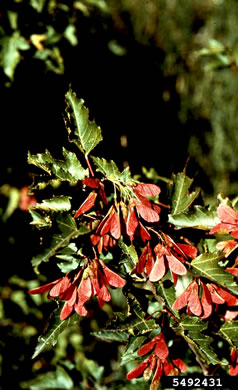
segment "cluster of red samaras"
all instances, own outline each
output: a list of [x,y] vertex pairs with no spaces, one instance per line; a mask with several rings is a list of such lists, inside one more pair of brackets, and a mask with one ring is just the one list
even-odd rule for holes
[[104,303],[111,300],[111,295],[107,288],[107,286],[118,288],[125,286],[125,281],[118,275],[110,269],[99,259],[88,260],[87,258],[84,265],[78,272],[72,271],[68,273],[63,277],[43,286],[29,291],[30,294],[41,294],[47,292],[50,299],[58,297],[61,300],[66,301],[61,312],[60,319],[64,320],[75,310],[80,316],[87,316],[87,310],[85,306],[86,302],[90,300],[91,297],[95,296],[98,298],[99,306],[102,307]]
[[[194,279],[192,283],[190,283],[183,293],[176,299],[172,307],[174,310],[179,310],[187,306],[187,314],[193,313],[194,315],[199,316],[204,319],[209,317],[215,307],[215,311],[218,305],[226,303],[227,307],[235,307],[238,303],[238,299],[234,296],[223,289],[219,287],[212,283],[204,283],[200,280]],[[233,315],[236,317],[238,313],[235,311],[228,311],[225,315],[225,320],[231,320]],[[199,283],[202,289],[202,293],[201,300],[199,297]]]
[[[95,233],[91,235],[92,244],[98,248],[98,252],[101,253],[104,247],[105,251],[110,247],[115,246],[116,242],[121,236],[125,234],[133,241],[135,235],[139,235],[144,242],[151,239],[150,233],[143,224],[143,221],[154,223],[159,221],[160,217],[159,215],[161,210],[159,206],[147,198],[159,195],[161,190],[157,185],[151,184],[138,184],[131,186],[131,195],[127,206],[122,200],[118,203],[116,202],[112,205],[107,213],[97,226]],[[73,217],[77,218],[92,209],[95,204],[97,197],[106,205],[108,204],[103,184],[98,178],[87,178],[81,181],[86,186],[93,189]]]
[[182,372],[186,372],[186,366],[184,362],[180,359],[175,359],[170,362],[168,360],[169,351],[165,341],[164,335],[161,333],[156,336],[150,341],[139,349],[137,352],[137,356],[143,356],[154,350],[153,353],[127,374],[127,379],[131,380],[140,376],[143,374],[144,380],[149,380],[154,372],[150,388],[152,390],[156,390],[159,385],[162,374],[175,376]]
[[162,233],[161,241],[152,250],[150,246],[150,242],[147,243],[144,248],[138,262],[136,266],[131,273],[141,274],[145,272],[148,276],[150,281],[154,282],[158,281],[163,278],[169,268],[173,278],[174,284],[176,284],[178,275],[185,275],[187,272],[187,270],[183,263],[190,258],[192,259],[197,256],[197,249],[193,246],[188,244],[184,244],[176,243],[166,234]]

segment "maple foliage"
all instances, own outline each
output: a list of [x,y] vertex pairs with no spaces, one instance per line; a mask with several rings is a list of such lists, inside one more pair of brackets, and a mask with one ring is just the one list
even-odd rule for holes
[[[93,334],[97,337],[109,341],[123,341],[126,345],[121,357],[126,367],[128,380],[134,380],[143,374],[145,380],[152,378],[150,388],[156,390],[164,376],[185,374],[186,366],[181,357],[168,342],[172,336],[185,341],[200,364],[200,370],[212,374],[218,365],[219,357],[211,345],[212,337],[205,335],[201,342],[200,334],[209,327],[211,334],[216,333],[232,352],[230,360],[225,355],[218,366],[232,376],[237,373],[237,339],[234,331],[228,331],[223,324],[236,323],[238,298],[237,271],[238,257],[234,258],[238,243],[238,212],[221,200],[216,210],[193,204],[198,198],[198,189],[188,193],[193,181],[184,172],[174,175],[167,191],[158,184],[135,179],[128,169],[120,172],[115,163],[91,155],[92,151],[102,139],[100,128],[89,120],[88,112],[72,90],[66,94],[66,125],[70,141],[79,148],[79,155],[67,153],[71,160],[71,176],[67,175],[65,162],[53,158],[49,153],[35,156],[29,155],[29,162],[47,171],[48,175],[42,187],[42,177],[36,176],[31,187],[33,193],[50,186],[53,180],[69,182],[76,195],[58,195],[39,203],[32,203],[30,209],[33,225],[40,229],[46,228],[55,232],[49,248],[33,259],[32,263],[39,274],[43,262],[59,267],[64,275],[29,291],[30,295],[48,293],[48,298],[58,300],[60,304],[57,326],[49,323],[46,339],[51,339],[56,327],[58,336],[71,322],[70,318],[92,316],[91,304],[96,296],[100,309],[113,300],[113,290],[120,292],[126,301],[127,309],[117,315],[109,326]],[[35,355],[46,348],[43,335],[36,348]],[[74,167],[80,170],[80,175],[76,175]],[[136,362],[142,356],[146,356],[144,361]],[[79,160],[83,155],[85,167]],[[130,368],[133,360],[136,366]],[[59,176],[60,168],[64,175]]]

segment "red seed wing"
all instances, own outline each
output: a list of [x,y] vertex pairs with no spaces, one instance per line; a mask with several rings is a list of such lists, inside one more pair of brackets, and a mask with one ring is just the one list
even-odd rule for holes
[[151,240],[151,236],[146,228],[139,222],[140,234],[140,236],[143,242],[148,241],[146,240]]
[[188,302],[188,298],[189,298],[191,292],[189,288],[192,285],[190,284],[187,288],[175,301],[172,307],[175,310],[179,310],[186,306]]
[[62,278],[59,279],[54,281],[47,284],[34,289],[29,290],[28,293],[31,294],[40,294],[44,293],[48,291],[59,282]]
[[178,368],[179,368],[180,372],[184,373],[185,371],[186,373],[187,368],[185,363],[179,358],[177,359],[172,360],[173,364]]
[[210,293],[208,289],[204,283],[203,285],[203,292],[201,300],[202,310],[203,308],[203,314],[201,318],[207,318],[211,315],[212,311],[212,303]]
[[140,376],[144,371],[148,365],[149,363],[149,359],[147,358],[136,367],[127,374],[126,377],[129,380],[131,380]]
[[148,242],[148,253],[146,265],[146,271],[147,275],[151,275],[150,274],[155,262],[154,259],[154,257],[152,251],[150,247],[150,245]]
[[185,275],[187,273],[187,269],[186,268],[175,256],[171,254],[172,255],[167,255],[166,258],[168,262],[170,270],[174,273],[178,275]]
[[220,204],[217,210],[217,213],[220,220],[225,223],[232,224],[237,224],[238,222],[238,213],[228,206],[223,204]]
[[146,344],[141,347],[137,352],[138,357],[139,356],[142,356],[150,352],[154,347],[157,342],[156,336],[155,338],[154,338]]
[[65,277],[61,279],[58,283],[53,286],[49,293],[50,297],[57,297],[61,295],[63,293],[70,287],[72,283],[69,277],[66,275]]
[[99,225],[96,231],[97,234],[101,226],[100,235],[102,236],[106,234],[110,231],[112,219],[113,218],[113,214],[109,215],[106,215],[102,221]]
[[199,316],[202,314],[202,307],[199,299],[198,290],[198,286],[195,282],[194,284],[189,297],[188,300],[188,306],[191,311],[194,315]]
[[217,288],[218,287],[211,283],[206,285],[208,286],[207,287],[210,293],[212,302],[218,304],[222,304],[226,301],[220,296],[222,295],[218,294]]
[[123,279],[117,274],[110,269],[104,264],[102,260],[99,260],[99,261],[102,266],[104,275],[106,276],[107,281],[109,285],[113,287],[120,288],[124,286],[125,284],[125,280]]
[[88,211],[94,206],[97,195],[98,194],[94,191],[92,191],[88,196],[81,206],[80,207],[74,216],[75,219],[84,213]]
[[82,183],[88,187],[93,188],[99,188],[99,181],[100,183],[99,179],[95,178],[86,178],[82,180]]
[[71,314],[73,310],[73,306],[71,306],[67,303],[69,302],[65,302],[65,303],[61,312],[60,316],[60,320],[64,320],[68,318],[67,317]]
[[160,334],[158,337],[159,339],[156,345],[155,350],[155,354],[162,360],[166,359],[168,357],[169,351],[163,334]]
[[113,238],[114,237],[117,241],[121,236],[121,231],[120,216],[118,212],[116,212],[116,213],[112,215],[110,227],[110,232]]
[[237,277],[238,277],[238,268],[226,268],[225,270],[230,273]]
[[91,281],[89,276],[87,279],[82,280],[78,288],[77,293],[78,293],[77,300],[77,304],[81,306],[83,305],[92,297],[93,293]]
[[193,259],[197,256],[197,248],[191,245],[187,244],[180,244],[180,243],[176,245],[183,251],[185,255]]
[[149,279],[151,282],[155,282],[159,280],[165,275],[166,269],[165,265],[164,256],[160,256],[162,257],[157,257],[154,265],[149,275]]
[[155,211],[151,208],[146,206],[142,203],[141,202],[137,202],[136,205],[136,209],[138,213],[139,213],[142,218],[148,222],[157,222],[161,219],[160,218],[156,211]]
[[234,296],[225,290],[219,287],[217,287],[217,291],[220,296],[224,299],[228,306],[236,306],[238,303],[238,299]]
[[129,207],[128,217],[127,218],[126,225],[126,229],[127,233],[131,240],[132,241],[133,241],[135,232],[138,225],[138,220],[134,210],[134,207]]
[[160,194],[161,190],[157,185],[153,184],[139,184],[135,187],[134,191],[139,193],[147,197],[155,196],[159,194]]

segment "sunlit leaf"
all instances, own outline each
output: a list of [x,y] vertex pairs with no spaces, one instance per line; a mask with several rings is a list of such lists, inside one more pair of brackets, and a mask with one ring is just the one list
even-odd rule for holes
[[68,211],[71,209],[71,205],[70,201],[71,197],[63,196],[56,196],[50,199],[43,200],[42,203],[37,203],[34,207],[34,209],[42,210],[47,211],[52,211],[57,212]]
[[232,293],[238,294],[238,284],[234,281],[234,277],[229,273],[224,271],[218,264],[219,260],[225,256],[220,252],[214,252],[212,253],[206,253],[202,254],[196,258],[191,262],[192,267],[192,271],[195,276],[203,276],[222,287],[226,288]]
[[187,317],[182,321],[181,321],[178,327],[182,331],[181,335],[184,337],[187,342],[191,343],[196,350],[200,356],[202,360],[209,364],[227,364],[226,360],[221,360],[217,356],[210,344],[214,340],[210,337],[201,332],[206,331],[208,324],[203,322],[199,318],[195,317]]
[[227,340],[230,344],[235,345],[238,349],[238,321],[230,321],[225,323],[221,326],[221,327],[218,333]]
[[13,80],[16,67],[20,61],[21,60],[21,56],[20,51],[23,50],[27,50],[31,47],[27,41],[24,37],[20,35],[19,31],[15,31],[11,36],[5,36],[0,40],[0,44],[2,47],[2,53],[1,51],[2,56],[1,60],[4,72],[11,80]]
[[[45,153],[33,155],[28,151],[28,163],[33,164],[47,172],[50,176],[49,180],[54,180],[58,179],[63,181],[67,181],[73,184],[80,180],[84,179],[88,174],[88,169],[84,169],[74,153],[66,150],[67,149],[63,148],[63,153],[64,159],[63,161],[54,159],[48,150],[45,151]],[[40,181],[40,179],[37,180]]]
[[33,359],[39,355],[41,353],[55,346],[57,342],[59,336],[64,330],[70,326],[77,324],[79,321],[80,317],[76,312],[67,319],[62,321],[60,318],[60,314],[62,309],[62,303],[59,308],[54,311],[52,316],[49,320],[49,323],[47,329],[45,333],[39,337],[38,342],[33,355],[32,358]]
[[89,121],[88,115],[89,117],[88,109],[84,106],[84,102],[82,99],[78,99],[75,93],[71,89],[65,94],[67,105],[66,111],[67,115],[67,128],[69,135],[70,141],[74,142],[83,153],[87,155],[93,150],[102,139],[101,131],[100,127],[96,125],[95,121]]
[[71,240],[76,238],[81,235],[86,234],[90,231],[86,226],[82,225],[78,229],[75,221],[72,216],[68,214],[66,215],[59,214],[56,219],[57,225],[60,231],[60,233],[54,235],[50,245],[44,252],[36,256],[32,260],[32,266],[37,267],[43,262],[47,262],[53,256],[57,254],[60,249],[65,247],[69,244]]
[[189,189],[193,181],[193,180],[186,176],[185,172],[183,170],[183,172],[176,174],[178,175],[173,175],[174,185],[173,183],[172,196],[172,207],[171,212],[172,216],[179,214],[183,212],[188,209],[198,195],[199,191],[195,191],[189,194]]
[[132,181],[130,171],[128,167],[126,168],[121,172],[119,170],[117,166],[113,160],[108,161],[103,158],[94,157],[92,156],[93,161],[97,168],[97,171],[101,172],[107,179],[113,181],[117,181],[125,183]]
[[181,213],[174,215],[169,214],[168,221],[176,226],[176,228],[194,228],[204,230],[209,230],[219,223],[220,221],[217,215],[217,212],[213,210],[205,210],[207,209],[200,207],[202,206],[194,206],[194,210],[191,212]]
[[56,366],[56,370],[54,371],[49,371],[45,373],[37,375],[34,379],[24,382],[21,383],[20,386],[22,389],[35,390],[45,390],[49,389],[66,390],[71,390],[73,387],[73,382],[71,378],[67,372],[61,367],[60,366]]

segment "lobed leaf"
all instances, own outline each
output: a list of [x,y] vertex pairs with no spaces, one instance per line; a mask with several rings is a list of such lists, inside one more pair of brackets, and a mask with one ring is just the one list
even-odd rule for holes
[[[36,166],[42,169],[47,172],[50,176],[47,181],[50,182],[58,180],[63,181],[67,181],[73,184],[78,182],[80,180],[84,179],[88,174],[88,169],[83,168],[80,162],[77,158],[75,153],[67,151],[64,147],[62,151],[64,157],[64,161],[54,159],[48,150],[44,151],[46,152],[42,154],[31,155],[28,151],[28,163]],[[41,184],[42,178],[38,179]],[[33,186],[34,189],[37,186]]]
[[50,245],[44,252],[36,256],[32,260],[32,265],[37,269],[39,265],[43,262],[47,262],[54,255],[58,254],[59,250],[65,247],[69,244],[71,240],[76,238],[81,235],[87,234],[90,230],[84,225],[81,225],[78,230],[75,220],[70,214],[65,215],[59,214],[56,218],[56,222],[59,229],[60,233],[54,235]]
[[186,176],[184,171],[180,173],[177,173],[179,174],[173,176],[173,180],[174,182],[172,191],[172,202],[171,215],[173,216],[181,213],[188,209],[198,195],[199,191],[195,191],[189,194],[189,189],[193,181],[193,180]]
[[220,221],[217,215],[217,212],[213,210],[208,210],[199,206],[194,206],[194,211],[189,213],[190,212],[175,214],[176,215],[169,214],[168,219],[169,222],[175,225],[177,229],[184,228],[194,228],[204,230],[209,230],[219,223]]
[[227,340],[230,344],[235,345],[238,349],[238,321],[231,321],[224,323],[221,327],[218,333],[220,335]]
[[95,157],[92,156],[93,161],[97,168],[97,171],[101,172],[108,180],[113,181],[119,181],[123,183],[126,183],[132,181],[132,179],[130,171],[128,167],[126,168],[121,172],[119,170],[117,166],[113,160],[108,161],[103,158]]
[[180,322],[179,328],[182,329],[182,335],[186,341],[190,343],[196,348],[197,352],[201,357],[204,360],[209,364],[227,364],[225,360],[221,361],[217,356],[210,344],[214,340],[210,337],[201,332],[206,331],[208,324],[203,322],[199,318],[195,317],[191,317],[187,316],[184,320]]
[[49,323],[47,329],[45,333],[39,337],[38,342],[33,355],[32,358],[33,359],[39,355],[41,353],[56,345],[59,335],[68,327],[77,324],[79,321],[79,316],[76,312],[65,320],[61,320],[60,318],[60,314],[62,309],[63,303],[62,303],[59,308],[54,311],[52,316],[49,321]]
[[166,287],[166,280],[162,282],[161,282],[158,287],[157,290],[158,295],[160,295],[165,301],[167,305],[170,309],[171,311],[174,315],[175,316],[179,318],[179,316],[178,312],[174,311],[172,308],[173,305],[176,299],[176,294],[174,285],[169,286],[171,287]]
[[224,288],[227,288],[231,293],[238,294],[238,286],[234,279],[233,275],[225,271],[218,264],[219,260],[220,260],[225,256],[220,252],[214,252],[212,253],[206,253],[202,254],[197,257],[191,262],[192,268],[192,273],[196,276],[202,276],[208,279]]
[[65,96],[67,105],[66,109],[67,117],[67,123],[66,123],[70,141],[76,144],[79,149],[87,156],[97,145],[102,139],[101,128],[93,121],[89,121],[88,115],[89,117],[88,109],[84,106],[84,102],[82,99],[78,99],[75,93],[70,89]]
[[42,210],[47,211],[52,211],[57,212],[68,211],[71,209],[71,205],[70,201],[71,197],[65,196],[56,196],[50,199],[44,200],[43,199],[42,203],[37,203],[34,207],[34,209]]
[[125,352],[123,354],[121,358],[121,365],[124,365],[130,362],[136,360],[134,359],[138,358],[137,351],[142,345],[146,338],[145,336],[133,336],[131,337]]

